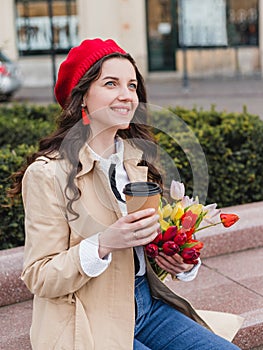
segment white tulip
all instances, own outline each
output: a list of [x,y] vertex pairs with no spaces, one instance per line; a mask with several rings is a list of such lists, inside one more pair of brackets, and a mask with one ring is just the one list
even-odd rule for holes
[[187,208],[187,207],[197,204],[199,204],[199,200],[197,196],[195,199],[195,201],[191,196],[191,198],[188,196],[184,196],[181,202],[183,208]]
[[175,199],[176,200],[180,200],[184,197],[185,193],[185,187],[183,183],[176,181],[172,180],[170,188],[170,194],[171,198]]
[[220,209],[216,209],[217,205],[218,204],[214,203],[213,204],[205,205],[203,210],[206,211],[207,211],[207,213],[204,218],[204,222],[205,221],[210,224],[215,224],[213,223],[218,222],[218,216],[220,213],[221,212]]

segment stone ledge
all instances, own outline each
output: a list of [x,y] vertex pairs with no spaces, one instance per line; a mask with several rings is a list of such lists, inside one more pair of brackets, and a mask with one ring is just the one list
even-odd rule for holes
[[32,313],[32,300],[31,300],[11,305],[5,306],[0,307],[0,349],[7,350],[19,350],[21,349],[26,350],[30,350],[32,349],[30,344],[29,333],[31,323]]
[[14,248],[0,251],[0,306],[12,304],[31,299],[33,295],[30,293],[20,277],[22,269],[23,259],[23,253],[24,247],[17,247],[19,248]]
[[[250,326],[252,327],[242,327],[237,334],[234,339],[233,342],[237,345],[243,350],[263,349],[262,340],[263,329],[263,325],[261,322],[261,324]],[[260,345],[255,347],[255,344],[259,344]]]
[[[30,344],[29,335],[32,313],[32,300],[21,302],[21,303],[0,307],[0,349],[17,350],[19,349],[28,350],[32,349]],[[233,342],[243,350],[263,350],[263,345],[256,346],[254,345],[262,343],[262,339],[260,335],[263,331],[263,324],[258,324],[256,328],[254,324],[248,325],[249,324],[243,326],[235,337]]]

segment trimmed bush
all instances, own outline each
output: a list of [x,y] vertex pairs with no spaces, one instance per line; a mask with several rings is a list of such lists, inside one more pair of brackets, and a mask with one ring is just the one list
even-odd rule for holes
[[[209,180],[209,186],[206,202],[211,203],[216,202],[219,207],[223,207],[241,204],[263,200],[263,121],[257,116],[248,114],[244,108],[243,113],[223,113],[215,111],[213,107],[210,111],[199,110],[194,109],[190,111],[179,107],[175,108],[169,108],[169,111],[157,112],[152,115],[153,125],[156,126],[155,133],[159,143],[166,150],[169,155],[175,162],[180,173],[181,180],[187,185],[186,188],[192,190],[193,186],[192,170],[185,153],[177,142],[184,145],[183,150],[187,149],[187,141],[192,137],[190,132],[182,132],[178,126],[178,122],[175,118],[171,117],[171,113],[177,116],[188,125],[198,140],[202,148],[206,158],[208,168]],[[169,130],[169,136],[164,132],[159,130]],[[202,167],[202,164],[198,164],[198,159],[196,159],[197,166]],[[184,142],[180,141],[184,137]]]
[[56,118],[59,112],[59,107],[54,104],[46,107],[42,106],[29,105],[29,106],[23,104],[18,106],[18,104],[11,107],[0,107],[0,148],[8,143],[11,147],[15,147],[19,144],[26,144],[31,145],[36,143],[42,137],[51,133],[55,126]]
[[0,188],[1,198],[0,215],[1,219],[0,226],[0,249],[5,249],[19,246],[24,244],[24,214],[22,202],[20,197],[15,200],[12,206],[6,196],[6,190],[10,185],[9,176],[24,164],[24,162],[27,155],[36,151],[36,147],[23,144],[13,149],[9,146],[7,146],[0,148]]
[[37,150],[37,142],[43,137],[49,134],[54,130],[57,116],[60,110],[59,105],[53,104],[46,106],[41,106],[21,104],[15,104],[11,106],[1,106],[0,110],[0,199],[1,197],[0,214],[1,219],[0,226],[0,249],[5,249],[22,245],[24,244],[24,213],[21,198],[17,198],[12,206],[6,196],[6,191],[10,186],[10,175],[19,169],[25,161],[27,155],[31,154]]

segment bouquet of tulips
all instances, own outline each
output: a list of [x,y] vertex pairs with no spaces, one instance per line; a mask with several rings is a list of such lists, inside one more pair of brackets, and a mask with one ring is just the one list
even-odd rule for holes
[[224,227],[231,227],[240,218],[235,214],[225,214],[220,212],[215,203],[205,206],[199,203],[198,197],[195,199],[185,196],[185,189],[184,184],[177,181],[172,181],[170,189],[170,196],[174,201],[172,204],[168,203],[164,203],[165,199],[161,199],[159,208],[160,222],[160,230],[155,240],[145,246],[146,253],[152,266],[159,278],[163,280],[168,273],[158,266],[154,259],[161,251],[169,257],[177,253],[182,256],[184,262],[190,264],[197,264],[200,255],[200,251],[203,247],[203,243],[195,239],[195,233],[206,228],[223,223]]

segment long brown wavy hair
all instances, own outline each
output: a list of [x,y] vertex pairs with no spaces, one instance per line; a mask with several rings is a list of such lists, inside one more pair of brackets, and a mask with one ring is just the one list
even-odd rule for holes
[[[43,156],[52,159],[62,158],[67,159],[71,166],[71,170],[68,175],[67,187],[64,189],[68,202],[67,207],[68,211],[78,217],[78,215],[72,208],[73,202],[80,198],[81,193],[74,180],[79,171],[83,168],[79,158],[79,152],[91,134],[91,130],[89,125],[84,125],[80,122],[82,118],[81,111],[81,105],[83,100],[83,96],[87,93],[93,81],[99,78],[102,70],[102,66],[105,61],[111,58],[117,58],[128,59],[134,67],[138,83],[137,90],[138,98],[140,102],[131,121],[128,129],[117,131],[118,135],[143,151],[143,156],[141,162],[137,165],[144,165],[148,166],[148,180],[156,182],[162,186],[162,179],[160,174],[155,166],[157,157],[157,148],[156,141],[147,122],[147,112],[146,108],[147,98],[144,80],[137,67],[132,57],[128,54],[113,53],[104,57],[95,63],[85,74],[73,90],[67,107],[63,109],[59,117],[57,128],[52,134],[40,140],[38,151],[27,157],[27,162],[22,168],[12,175],[13,184],[8,193],[8,197],[12,198],[21,193],[22,187],[22,180],[25,172],[29,165],[35,161],[38,157]],[[70,142],[63,142],[66,136]]]

